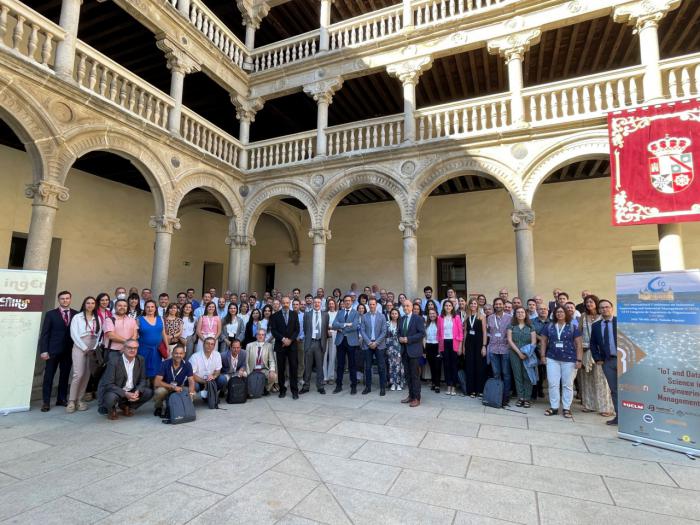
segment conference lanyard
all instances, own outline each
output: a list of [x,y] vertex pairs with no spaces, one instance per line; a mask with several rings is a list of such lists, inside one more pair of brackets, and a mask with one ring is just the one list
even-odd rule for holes
[[471,335],[475,335],[474,324],[477,316],[475,315],[470,315],[469,318],[469,324],[470,328],[469,333]]
[[560,341],[561,341],[561,336],[564,331],[566,327],[566,324],[565,324],[560,328],[558,322],[555,326],[555,327],[557,334],[557,340]]
[[177,378],[182,370],[183,368],[183,366],[181,365],[176,374],[174,369],[171,365],[171,374],[173,379],[172,379],[171,383],[172,385],[176,385],[177,383]]

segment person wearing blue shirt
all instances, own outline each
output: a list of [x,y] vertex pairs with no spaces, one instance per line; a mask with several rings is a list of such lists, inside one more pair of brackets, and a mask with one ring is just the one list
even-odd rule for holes
[[292,306],[293,312],[297,315],[299,322],[299,334],[296,341],[297,361],[297,376],[300,383],[301,384],[300,389],[305,385],[303,380],[305,367],[304,348],[304,310],[301,309],[301,303],[300,299],[293,299]]
[[160,369],[154,380],[154,386],[155,390],[154,397],[155,407],[154,416],[162,417],[163,413],[163,402],[172,392],[181,392],[186,382],[191,398],[195,396],[195,387],[193,377],[193,372],[191,364],[184,360],[185,356],[185,347],[181,344],[177,344],[172,351],[172,358],[162,362]]
[[[201,305],[194,309],[194,314],[195,320],[198,320],[204,313],[207,304],[211,302],[212,298],[210,292],[204,292],[202,297],[202,301]],[[193,306],[194,308],[194,303]]]

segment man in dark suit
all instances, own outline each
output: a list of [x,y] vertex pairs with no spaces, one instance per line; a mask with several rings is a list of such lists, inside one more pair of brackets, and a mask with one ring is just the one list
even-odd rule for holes
[[423,354],[423,340],[425,336],[425,322],[421,316],[412,314],[412,301],[406,300],[402,304],[404,315],[399,321],[399,342],[401,345],[401,352],[409,390],[409,395],[400,402],[404,403],[408,403],[410,407],[416,407],[420,405],[421,395],[421,391],[419,361]]
[[271,317],[270,322],[270,328],[275,340],[275,354],[277,359],[278,375],[278,381],[280,388],[279,397],[283,399],[286,395],[285,376],[285,366],[288,362],[289,378],[289,382],[293,399],[298,399],[298,378],[297,369],[298,363],[297,352],[295,344],[300,332],[299,318],[298,314],[291,311],[290,306],[291,301],[289,297],[282,297],[282,308]]
[[612,420],[607,421],[607,425],[617,425],[618,421],[618,393],[617,370],[617,319],[613,314],[613,306],[612,302],[606,299],[599,300],[599,308],[602,318],[591,325],[590,344],[591,354],[597,365],[602,364],[604,374],[609,386],[616,415]]
[[359,331],[360,317],[357,311],[352,308],[354,300],[352,295],[346,294],[343,299],[342,309],[337,314],[332,325],[332,329],[336,331],[335,344],[337,348],[336,358],[337,362],[336,373],[336,386],[333,392],[334,394],[342,391],[342,385],[344,373],[346,355],[348,360],[349,378],[351,386],[351,395],[356,395],[357,377],[357,365],[355,357],[360,344],[359,339]]
[[72,297],[70,291],[63,291],[58,294],[59,307],[47,312],[45,315],[39,340],[39,346],[40,358],[46,362],[44,371],[42,393],[43,397],[42,412],[50,411],[50,403],[53,384],[56,371],[60,368],[56,406],[67,406],[68,385],[72,363],[72,342],[70,334],[70,323],[72,319],[78,312],[70,307]]
[[360,328],[364,358],[365,387],[362,393],[364,395],[371,392],[372,378],[371,370],[373,358],[376,357],[379,376],[380,397],[385,395],[386,375],[386,361],[385,357],[386,341],[387,323],[383,315],[377,312],[377,300],[372,296],[369,300],[369,310],[363,317],[361,321]]
[[329,318],[328,313],[322,310],[322,300],[320,296],[313,299],[313,307],[304,313],[304,324],[303,328],[304,336],[304,357],[305,361],[304,374],[304,385],[301,391],[302,394],[308,392],[310,383],[313,365],[315,360],[316,366],[316,383],[317,391],[321,394],[325,394],[323,367],[324,352],[326,345],[328,334],[328,328]]
[[133,416],[136,409],[153,397],[153,390],[148,387],[145,372],[145,366],[143,357],[138,355],[138,341],[129,338],[124,344],[121,357],[110,360],[101,380],[101,390],[103,397],[100,401],[100,406],[107,409],[108,420],[118,420],[117,407],[121,408],[123,415],[128,417]]

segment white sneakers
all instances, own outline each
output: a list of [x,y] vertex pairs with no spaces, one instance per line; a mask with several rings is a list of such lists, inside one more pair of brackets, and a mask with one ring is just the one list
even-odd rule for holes
[[397,389],[395,384],[392,384],[390,390],[392,391],[396,391]]
[[65,409],[66,411],[66,413],[71,413],[75,412],[76,408],[76,405],[75,401],[69,401]]

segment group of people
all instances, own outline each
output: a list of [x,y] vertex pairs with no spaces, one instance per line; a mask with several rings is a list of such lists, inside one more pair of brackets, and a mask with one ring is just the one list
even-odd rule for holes
[[67,290],[58,294],[59,307],[46,313],[39,342],[40,356],[45,362],[42,411],[49,411],[55,373],[59,372],[56,404],[70,413],[89,409],[88,401],[98,399],[98,410],[112,419],[129,415],[153,397],[154,415],[163,417],[167,395],[185,390],[190,396],[206,398],[213,391],[224,396],[232,378],[264,375],[263,395],[286,396],[289,389],[293,400],[310,390],[315,370],[315,390],[324,395],[329,384],[334,394],[342,391],[346,372],[352,396],[362,382],[364,396],[373,390],[372,372],[376,365],[380,397],[388,390],[409,390],[402,402],[417,408],[421,403],[421,381],[429,381],[433,393],[481,397],[488,378],[503,381],[503,404],[529,409],[533,400],[544,397],[544,381],[548,387],[549,406],[544,415],[571,418],[576,384],[583,411],[612,417],[607,424],[617,424],[617,325],[612,303],[584,290],[578,305],[564,292],[556,288],[549,303],[539,295],[524,301],[503,289],[489,304],[485,296],[459,297],[451,288],[443,300],[434,299],[432,287],[426,285],[423,298],[412,299],[374,286],[359,290],[354,282],[346,293],[336,288],[328,298],[322,288],[303,296],[297,287],[289,295],[277,290],[236,294],[227,291],[219,297],[215,289],[206,290],[198,300],[193,289],[177,293],[175,302],[164,292],[155,300],[150,289],[116,288],[113,300],[106,292],[83,299],[79,312],[71,308],[72,295]]

